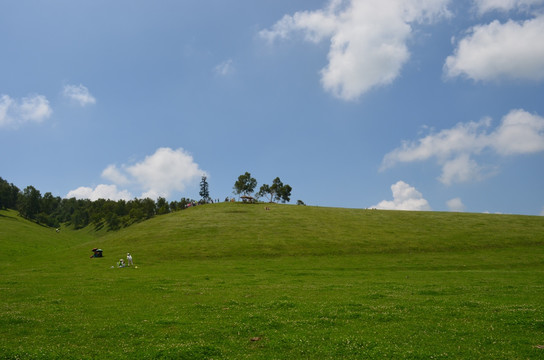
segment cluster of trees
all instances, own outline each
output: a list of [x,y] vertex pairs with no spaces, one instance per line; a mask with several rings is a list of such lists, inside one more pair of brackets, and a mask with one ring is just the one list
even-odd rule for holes
[[[256,198],[265,197],[271,202],[275,201],[284,203],[290,201],[292,187],[287,184],[283,184],[279,177],[277,177],[273,180],[272,185],[264,184],[260,187],[259,191],[254,194]],[[238,195],[243,195],[248,196],[252,194],[257,186],[257,180],[250,175],[249,171],[244,174],[239,176],[234,185],[234,193]]]
[[9,183],[5,180],[0,177],[0,210],[5,209],[16,209],[18,197],[20,190],[14,185]]
[[160,197],[155,201],[151,199],[117,200],[119,201],[100,199],[93,201],[86,199],[65,198],[55,197],[49,191],[43,195],[32,186],[28,186],[22,191],[15,186],[0,177],[0,209],[11,209],[18,210],[19,214],[25,218],[47,226],[58,227],[62,224],[72,225],[76,229],[80,229],[92,224],[97,229],[105,228],[111,230],[116,230],[148,219],[156,215],[160,215],[184,209],[190,204],[195,204],[194,200],[183,198],[179,201],[168,202],[165,198]]

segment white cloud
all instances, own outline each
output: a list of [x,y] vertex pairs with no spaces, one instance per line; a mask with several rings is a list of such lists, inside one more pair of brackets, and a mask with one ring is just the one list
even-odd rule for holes
[[338,12],[343,2],[344,1],[330,1],[328,6],[324,9],[313,11],[305,11],[297,12],[293,15],[286,15],[273,26],[271,30],[262,30],[259,35],[272,43],[277,38],[285,39],[289,38],[291,34],[297,31],[301,31],[305,32],[305,40],[316,43],[324,39],[332,36],[337,30],[339,22],[335,13]]
[[540,216],[544,216],[544,206],[541,212],[540,211]]
[[85,106],[91,104],[95,104],[96,100],[94,96],[89,92],[88,88],[81,84],[79,85],[66,85],[64,88],[63,93],[65,97],[75,102],[81,106]]
[[510,20],[505,23],[501,23],[496,20],[486,25],[479,25],[472,28],[467,36],[459,41],[453,55],[449,56],[446,60],[444,67],[445,74],[450,77],[465,76],[474,80],[489,81],[503,79],[544,80],[544,14],[532,19],[519,22]]
[[446,204],[447,204],[449,210],[453,212],[462,212],[465,210],[465,206],[460,198],[455,198],[448,200]]
[[415,142],[403,141],[401,148],[394,150],[385,156],[382,165],[382,169],[388,168],[399,162],[409,162],[426,160],[432,157],[437,157],[441,163],[456,154],[466,152],[472,153],[478,152],[485,146],[485,142],[481,138],[486,135],[479,129],[490,126],[490,119],[485,119],[479,122],[460,123],[450,129],[443,130],[436,134],[432,133]]
[[116,201],[121,200],[128,200],[132,199],[132,195],[126,190],[119,190],[116,185],[106,185],[102,184],[95,187],[94,189],[89,187],[80,187],[76,189],[69,192],[66,196],[66,198],[70,198],[74,197],[78,199],[89,199],[93,201],[100,199],[107,199]]
[[20,117],[24,122],[28,121],[33,122],[41,122],[50,116],[52,112],[47,99],[42,95],[33,95],[35,96],[27,97],[23,98],[21,102],[17,106],[17,111]]
[[176,150],[168,148],[160,148],[152,155],[147,157],[141,162],[125,168],[126,172],[131,175],[134,179],[145,191],[143,197],[148,197],[155,198],[158,196],[168,197],[174,191],[184,191],[186,186],[198,179],[205,173],[194,161],[193,157],[181,148]]
[[352,100],[375,87],[389,84],[399,76],[402,67],[410,56],[406,43],[412,34],[412,24],[432,21],[449,15],[447,8],[448,0],[331,0],[326,8],[313,11],[298,12],[293,15],[286,15],[268,30],[261,31],[259,35],[271,42],[277,38],[284,39],[294,33],[301,32],[307,41],[316,42],[329,38],[330,44],[327,66],[321,70],[321,81],[324,88],[335,96],[345,100]]
[[403,181],[399,181],[391,186],[393,197],[393,201],[383,200],[378,204],[371,207],[373,208],[387,210],[406,210],[429,211],[432,209],[426,199],[423,198],[422,194],[413,187]]
[[502,122],[495,132],[489,136],[490,143],[497,153],[504,155],[511,155],[535,153],[544,151],[544,118],[527,112],[520,109],[513,110],[503,118]]
[[480,155],[484,150],[490,151],[498,155],[507,156],[538,153],[544,151],[544,118],[521,109],[516,109],[509,112],[502,120],[500,125],[493,131],[487,131],[491,125],[491,119],[484,119],[478,122],[460,123],[453,128],[430,134],[416,141],[410,142],[403,142],[400,147],[385,155],[381,166],[382,171],[399,163],[405,163],[435,159],[442,168],[442,173],[438,180],[447,185],[463,182],[478,180],[490,175],[495,171],[493,167],[483,167],[476,162],[473,157]]
[[8,95],[0,95],[0,127],[9,127],[16,128],[23,124],[31,122],[38,123],[42,122],[51,116],[52,110],[46,97],[42,95],[33,95],[17,100],[12,98]]
[[224,76],[228,75],[234,72],[234,68],[232,60],[232,58],[221,63],[214,68],[214,71],[217,75]]
[[125,175],[114,165],[110,165],[105,169],[104,169],[102,173],[102,177],[115,183],[119,185],[128,185],[130,182],[126,175]]
[[437,179],[446,185],[450,185],[454,183],[460,183],[479,180],[485,177],[483,170],[474,160],[470,158],[469,154],[460,154],[454,158],[443,163],[442,168],[442,175]]
[[102,197],[116,200],[121,198],[126,199],[132,198],[130,190],[118,190],[116,185],[142,191],[141,198],[147,198],[156,199],[161,196],[167,198],[175,191],[184,191],[186,187],[196,182],[202,175],[206,175],[205,171],[201,170],[191,155],[181,148],[176,150],[169,148],[158,148],[155,153],[147,157],[142,161],[132,165],[123,165],[119,168],[114,165],[110,165],[103,170],[102,177],[116,184],[114,185],[99,185],[94,189],[87,187],[81,187],[68,193],[67,197],[89,198],[93,200]]
[[518,9],[523,10],[528,10],[534,5],[538,5],[544,3],[544,0],[474,0],[477,9],[479,14],[483,14],[491,11],[495,11],[508,12],[512,10]]

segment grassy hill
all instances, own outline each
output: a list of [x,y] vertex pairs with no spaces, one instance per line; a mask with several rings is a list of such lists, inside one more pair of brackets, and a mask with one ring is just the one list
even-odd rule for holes
[[[62,229],[61,233],[25,221],[13,212],[0,211],[0,358],[184,358],[188,359],[353,358],[486,358],[491,359],[536,358],[544,356],[544,309],[544,217],[430,212],[404,212],[277,205],[254,205],[226,203],[202,206],[155,218],[116,232]],[[138,268],[110,268],[130,251]],[[104,249],[104,259],[89,259],[93,246]]]
[[268,211],[262,205],[233,204],[227,203],[199,207],[155,218],[118,232],[109,232],[97,239],[98,246],[122,253],[131,248],[133,252],[141,251],[150,261],[191,258],[253,257],[347,255],[378,253],[406,253],[466,251],[543,245],[544,218],[540,217],[476,214],[426,212],[382,211],[272,205]]
[[85,233],[63,232],[57,233],[54,229],[42,226],[26,220],[19,216],[16,211],[9,210],[7,211],[0,211],[0,264],[4,266],[14,263],[21,259],[28,259],[37,256],[39,257],[48,253],[67,249],[78,244],[79,240],[82,236],[86,238]]

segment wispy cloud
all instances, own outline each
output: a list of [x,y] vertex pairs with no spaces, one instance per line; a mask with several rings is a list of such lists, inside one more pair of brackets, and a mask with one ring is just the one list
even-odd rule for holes
[[217,75],[224,76],[228,75],[234,72],[234,67],[232,59],[228,59],[214,67],[214,71]]
[[77,85],[66,85],[63,90],[63,95],[67,98],[74,102],[83,107],[88,105],[95,104],[96,100],[94,96],[89,92],[88,88],[81,84]]
[[416,188],[411,186],[403,181],[399,181],[391,186],[393,200],[384,200],[377,204],[371,207],[372,208],[387,210],[401,210],[424,211],[429,211],[431,208],[427,200],[423,198],[423,196]]
[[453,212],[462,212],[465,210],[465,206],[460,198],[455,198],[448,200],[447,203],[446,202],[448,209]]
[[432,133],[416,141],[404,141],[400,147],[385,155],[382,162],[381,171],[394,166],[399,163],[407,163],[434,159],[442,168],[442,173],[438,180],[447,185],[476,180],[492,175],[496,170],[494,166],[481,166],[474,158],[478,156],[485,150],[501,156],[511,156],[537,153],[544,151],[544,118],[521,109],[511,111],[503,117],[500,125],[492,131],[488,131],[491,125],[491,119],[487,118],[478,122],[460,123],[450,129],[444,129],[437,133]]
[[19,100],[11,98],[9,95],[0,95],[0,128],[5,127],[17,128],[22,125],[28,123],[41,123],[52,115],[52,110],[46,97],[42,95],[30,95]]
[[493,11],[507,12],[515,10],[529,11],[533,6],[543,4],[544,0],[474,0],[477,9],[479,14],[484,14]]
[[344,100],[353,100],[374,87],[390,84],[399,76],[401,69],[410,56],[407,43],[412,34],[412,24],[431,22],[450,15],[447,9],[448,0],[425,1],[413,0],[331,0],[325,8],[313,11],[303,11],[290,15],[286,15],[271,27],[260,32],[260,36],[271,43],[276,39],[286,39],[296,33],[302,33],[307,41],[316,43],[326,39],[330,41],[327,66],[321,70],[321,83],[325,90]]

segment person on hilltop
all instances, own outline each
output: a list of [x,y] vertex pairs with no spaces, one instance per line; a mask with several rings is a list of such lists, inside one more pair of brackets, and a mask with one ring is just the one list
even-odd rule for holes
[[127,253],[127,266],[131,266],[133,265],[133,261],[132,257],[130,253]]

